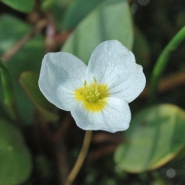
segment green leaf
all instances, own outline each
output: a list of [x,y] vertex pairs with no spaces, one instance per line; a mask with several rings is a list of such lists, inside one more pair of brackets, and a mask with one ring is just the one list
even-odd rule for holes
[[12,93],[12,85],[10,76],[9,71],[5,63],[3,63],[3,62],[0,58],[0,69],[2,82],[3,86],[4,96],[5,102],[8,104],[12,104],[13,100],[14,102],[14,97]]
[[0,120],[0,185],[15,185],[23,183],[29,176],[31,172],[32,168],[31,157],[29,151],[24,142],[21,133],[13,126],[9,123],[4,121],[5,120]]
[[6,51],[9,49],[17,42],[26,34],[30,31],[31,31],[31,27],[27,24],[26,24],[22,21],[11,16],[7,15],[2,15],[4,16],[0,16],[0,55],[1,55]]
[[56,24],[59,30],[62,30],[63,24],[62,26],[62,22],[65,12],[72,3],[76,1],[77,0],[55,0],[55,2],[51,8],[51,11],[54,18]]
[[21,73],[25,71],[32,71],[38,73],[39,73],[41,65],[41,62],[44,55],[44,38],[39,35],[30,40],[9,62],[8,60],[8,64],[10,71],[11,76],[13,81],[15,92],[17,104],[21,114],[24,121],[28,123],[32,121],[33,115],[33,106],[29,99],[21,87],[18,81],[19,78]]
[[2,2],[14,9],[22,12],[28,13],[32,11],[34,7],[35,1],[33,0],[1,0]]
[[[11,77],[14,88],[15,95],[16,101],[20,115],[25,123],[31,123],[33,119],[33,106],[31,102],[27,96],[18,82],[19,77],[22,72],[27,71],[32,71],[38,73],[39,73],[42,59],[44,55],[44,39],[41,35],[37,35],[26,43],[23,48],[7,62]],[[10,16],[2,16],[0,19],[0,54],[2,54],[8,49],[11,47],[18,41],[26,34],[31,30],[31,27],[27,24],[21,21],[20,20]],[[0,93],[0,98],[2,101],[2,96]]]
[[106,0],[98,6],[79,24],[71,35],[67,40],[62,49],[62,51],[72,53],[78,57],[82,60],[87,64],[91,54],[97,45],[106,40],[116,39],[123,43],[127,48],[131,49],[133,41],[133,31],[130,11],[129,6],[127,1],[119,0]]
[[[79,1],[74,1],[74,4],[73,2],[66,11],[64,15],[63,21],[62,24],[62,28],[65,30],[69,30],[75,28],[78,23],[91,11],[98,5],[105,0],[77,0]],[[82,5],[83,3],[83,7]]]
[[12,81],[10,76],[9,71],[5,63],[0,59],[0,71],[2,83],[3,99],[5,101],[3,101],[7,111],[12,120],[15,120],[17,116],[16,114],[15,105],[15,97],[14,97]]
[[131,122],[130,128],[125,132],[125,142],[116,149],[114,158],[116,163],[122,169],[128,172],[137,173],[149,170],[155,169],[165,164],[171,160],[184,148],[185,144],[185,111],[181,109],[176,106],[168,104],[164,104],[162,105],[154,106],[146,109],[134,116]]
[[169,59],[173,50],[174,52],[185,39],[185,26],[183,26],[178,32],[170,41],[163,50],[159,56],[156,62],[154,67],[153,68],[150,81],[149,91],[148,102],[151,104],[155,102],[155,100],[157,93],[157,89],[159,85],[160,80],[169,61]]
[[39,78],[37,74],[30,72],[25,72],[21,74],[20,79],[19,78],[20,83],[31,100],[36,107],[45,119],[49,121],[57,121],[59,117],[57,117],[59,116],[51,111],[55,108],[55,107],[45,99],[45,98],[41,92],[38,86],[38,78]]

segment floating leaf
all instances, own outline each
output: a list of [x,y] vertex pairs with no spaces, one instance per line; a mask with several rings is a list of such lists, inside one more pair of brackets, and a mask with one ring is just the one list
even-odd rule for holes
[[54,106],[46,100],[42,93],[41,93],[39,88],[38,85],[38,78],[39,78],[37,74],[30,72],[25,72],[21,74],[20,79],[20,83],[31,100],[42,115],[46,120],[51,121],[55,121],[59,119],[58,115],[52,112],[51,112],[54,108]]
[[25,0],[27,1],[23,0],[1,0],[1,1],[12,8],[22,12],[28,13],[32,11],[34,7],[35,1],[33,0]]
[[31,157],[29,151],[24,142],[21,133],[13,126],[9,123],[3,120],[0,120],[0,185],[15,185],[23,183],[29,176],[31,172],[32,168]]
[[115,152],[115,161],[120,168],[128,172],[137,173],[149,170],[155,169],[165,164],[171,160],[184,148],[185,144],[185,111],[180,109],[176,106],[168,104],[161,105],[157,105],[147,109],[134,116],[131,122],[131,125],[128,131],[124,132],[125,136],[125,142],[119,146]]
[[97,45],[106,40],[116,39],[123,43],[127,48],[131,49],[133,41],[133,30],[132,26],[130,9],[127,1],[119,0],[106,0],[98,6],[79,24],[71,35],[67,40],[63,46],[62,51],[72,53],[78,57],[86,63],[87,63],[93,50],[94,50]]

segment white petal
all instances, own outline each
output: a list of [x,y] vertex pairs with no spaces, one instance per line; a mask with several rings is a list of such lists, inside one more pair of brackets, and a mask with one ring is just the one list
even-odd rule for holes
[[109,86],[109,90],[110,96],[120,98],[122,98],[129,103],[133,101],[134,99],[138,97],[141,92],[142,92],[144,88],[146,83],[146,79],[144,74],[143,71],[142,67],[139,65],[138,64],[135,70],[130,72],[129,76],[124,80],[122,81],[121,77],[119,80],[117,80],[113,85],[113,83]]
[[74,102],[74,89],[76,89],[84,85],[85,77],[87,67],[82,61],[73,55],[68,53],[60,52],[57,53],[49,53],[44,57],[41,68],[39,80],[39,86],[41,91],[49,101],[58,107],[64,110],[70,110],[70,109]]
[[90,80],[94,80],[94,76],[96,78],[98,82],[103,83],[107,81],[111,81],[108,79],[113,79],[117,77],[127,78],[129,71],[135,68],[135,59],[132,53],[125,47],[119,42],[115,40],[109,40],[111,41],[106,41],[97,46],[95,50],[94,50],[92,54],[88,65],[87,74],[87,78]]
[[77,125],[81,128],[85,130],[102,130],[114,133],[114,132],[121,131],[128,129],[131,117],[130,109],[127,103],[123,100],[116,98],[107,98],[107,102],[108,104],[102,111],[96,112],[91,112],[86,109],[83,105],[82,103],[77,103],[73,108],[71,112],[73,117],[75,120]]
[[[106,41],[100,44],[94,51],[90,59],[87,71],[87,77],[88,81],[92,81],[95,77],[98,83],[107,84],[111,92],[115,97],[122,98],[129,103],[135,99],[141,92],[145,86],[146,80],[142,70],[142,67],[135,63],[135,58],[132,52],[126,48],[119,42],[115,40],[109,40],[111,41]],[[111,89],[115,87],[117,89]]]

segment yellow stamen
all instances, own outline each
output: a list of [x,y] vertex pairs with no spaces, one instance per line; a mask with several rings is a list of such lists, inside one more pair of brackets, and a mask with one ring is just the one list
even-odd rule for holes
[[84,86],[76,90],[75,91],[75,96],[78,101],[82,101],[83,105],[84,103],[85,108],[89,110],[89,111],[96,112],[100,111],[105,107],[107,103],[106,99],[108,96],[108,90],[107,85],[103,84],[98,84],[95,78],[94,77],[94,82],[90,84],[87,84],[85,80],[84,85]]

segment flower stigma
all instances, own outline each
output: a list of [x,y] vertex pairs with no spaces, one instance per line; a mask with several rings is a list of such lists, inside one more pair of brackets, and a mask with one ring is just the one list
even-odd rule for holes
[[84,83],[84,86],[76,90],[75,91],[75,96],[77,100],[81,101],[86,109],[93,112],[97,112],[102,110],[107,104],[106,98],[108,97],[108,90],[107,85],[103,84],[101,84],[97,83],[96,78],[94,78],[94,82],[90,84],[87,84],[86,80]]

